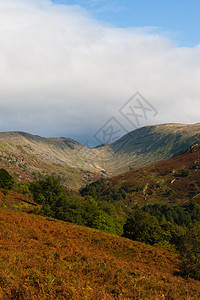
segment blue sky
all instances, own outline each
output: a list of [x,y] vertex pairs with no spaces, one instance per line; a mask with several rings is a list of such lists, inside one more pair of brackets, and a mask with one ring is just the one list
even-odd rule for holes
[[114,0],[91,0],[87,1],[83,0],[77,0],[73,1],[69,0],[52,0],[52,2],[70,5],[79,5],[87,10],[92,16],[98,20],[109,24],[113,26],[122,27],[132,27],[155,26],[164,34],[172,39],[180,46],[192,47],[200,43],[200,19],[199,15],[200,11],[200,0],[169,0],[165,1],[159,0]]

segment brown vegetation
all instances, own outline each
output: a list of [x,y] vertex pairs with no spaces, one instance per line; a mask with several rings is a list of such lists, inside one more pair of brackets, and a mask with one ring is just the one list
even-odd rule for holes
[[196,203],[200,203],[200,147],[197,145],[186,152],[176,157],[153,164],[146,167],[133,170],[106,180],[105,180],[103,189],[101,194],[105,195],[111,193],[112,189],[123,190],[127,191],[126,205],[137,205],[152,204],[156,203],[176,205],[189,203],[190,199],[194,199]]
[[186,280],[173,275],[177,270],[178,260],[175,254],[107,233],[51,219],[28,214],[7,209],[0,208],[0,258],[1,262],[0,275],[0,291],[1,299],[127,299],[200,299],[200,282],[190,279]]

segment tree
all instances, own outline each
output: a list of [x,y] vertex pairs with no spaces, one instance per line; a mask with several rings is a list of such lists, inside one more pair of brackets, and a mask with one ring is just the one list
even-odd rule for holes
[[158,221],[156,217],[152,216],[147,212],[137,209],[135,209],[131,215],[127,220],[124,226],[124,236],[133,240],[135,240],[147,243],[152,245],[166,239],[167,237],[166,235],[159,225]]
[[63,196],[64,194],[64,189],[61,184],[59,179],[53,176],[49,176],[44,179],[39,180],[38,182],[32,183],[30,185],[30,191],[32,192],[35,202],[39,203],[40,204],[44,203],[51,206],[58,198]]
[[1,168],[0,171],[0,188],[9,189],[11,189],[14,183],[14,179],[5,169]]
[[189,229],[185,235],[181,237],[180,243],[179,246],[179,251],[181,255],[181,259],[182,261],[180,267],[180,272],[182,276],[187,277],[192,277],[198,280],[200,280],[200,225],[197,221],[196,223],[193,227]]

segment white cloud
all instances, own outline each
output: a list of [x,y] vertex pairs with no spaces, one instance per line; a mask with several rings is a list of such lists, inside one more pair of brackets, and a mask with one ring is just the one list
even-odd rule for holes
[[[112,115],[120,119],[118,110],[129,97],[138,90],[155,106],[159,113],[155,119],[143,120],[141,124],[172,122],[199,122],[200,96],[200,46],[189,48],[178,48],[168,39],[148,28],[140,29],[123,29],[108,27],[92,19],[86,11],[77,6],[56,5],[47,0],[0,0],[0,131],[11,130],[22,130],[48,136],[66,136],[75,137],[83,140],[88,137]],[[131,129],[125,121],[123,125]]]

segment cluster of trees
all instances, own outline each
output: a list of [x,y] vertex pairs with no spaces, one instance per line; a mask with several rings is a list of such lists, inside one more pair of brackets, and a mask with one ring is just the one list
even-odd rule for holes
[[200,223],[196,222],[194,225],[187,229],[186,233],[181,238],[179,243],[177,247],[181,256],[180,274],[184,277],[192,277],[198,280],[200,280]]
[[159,242],[166,241],[174,245],[178,246],[182,238],[188,230],[200,223],[200,208],[195,202],[191,201],[188,205],[184,206],[176,206],[172,207],[167,205],[156,204],[152,205],[146,205],[140,208],[136,205],[133,210],[129,215],[124,226],[124,236],[131,238],[131,239],[141,241],[153,245]]
[[99,201],[95,199],[90,196],[87,196],[84,198],[78,195],[73,192],[66,191],[62,186],[59,179],[53,176],[49,176],[36,182],[30,183],[30,190],[36,203],[40,204],[41,208],[36,212],[43,215],[78,224],[107,231],[121,235],[123,231],[124,218],[119,216],[116,206],[114,204],[103,201]]
[[104,181],[106,181],[103,179],[101,179],[97,181],[87,185],[81,189],[80,188],[80,193],[83,197],[88,195],[98,200],[102,200],[102,195],[103,197],[102,193],[104,185]]
[[142,186],[134,186],[126,185],[118,187],[119,186],[111,186],[110,182],[105,180],[106,179],[101,179],[99,180],[88,185],[87,185],[80,190],[80,194],[83,196],[89,195],[94,198],[100,200],[104,200],[110,202],[114,202],[124,200],[130,192],[137,192],[142,191],[144,187]]
[[106,185],[107,189],[105,191],[105,180],[103,179],[101,179],[97,181],[90,184],[80,190],[80,194],[83,196],[89,195],[90,196],[98,200],[104,200],[108,202],[114,202],[119,201],[125,199],[129,190],[128,187],[121,188],[115,187],[110,188],[109,183],[106,183]]
[[156,217],[150,215],[150,213],[144,211],[139,209],[134,209],[134,210],[127,219],[125,224],[123,230],[124,231],[123,236],[133,240],[135,240],[149,244],[153,245],[157,243],[166,239],[167,238],[167,234],[165,232],[161,227]]
[[174,224],[176,224],[180,226],[184,226],[188,227],[189,226],[196,220],[196,221],[200,221],[199,206],[194,202],[196,201],[189,201],[191,202],[187,205],[183,206],[177,205],[179,206],[173,206],[157,204],[151,205],[146,205],[141,208],[144,211],[148,212],[153,216],[155,216],[158,220],[160,224],[165,224],[166,222],[170,222]]
[[143,208],[135,207],[127,219],[123,229],[123,236],[133,240],[144,242],[151,245],[159,246],[168,250],[178,252],[181,256],[180,274],[186,277],[190,276],[196,279],[200,280],[200,207],[192,200],[187,206],[176,206],[172,207],[165,205],[156,204],[143,206]]

